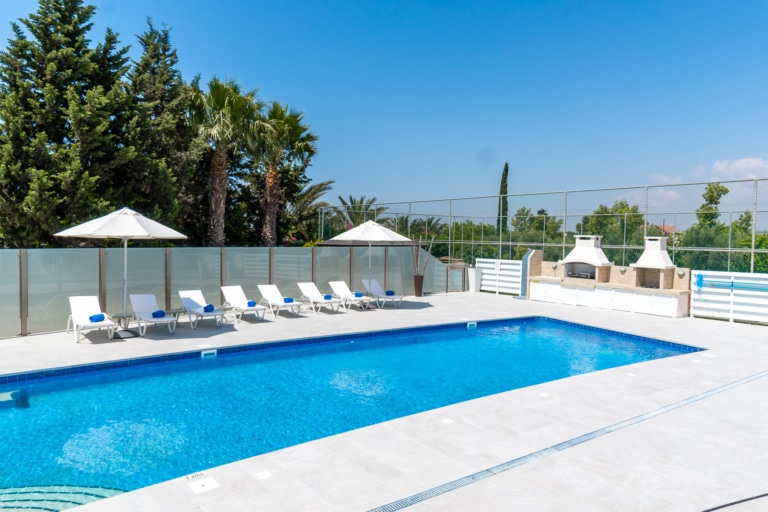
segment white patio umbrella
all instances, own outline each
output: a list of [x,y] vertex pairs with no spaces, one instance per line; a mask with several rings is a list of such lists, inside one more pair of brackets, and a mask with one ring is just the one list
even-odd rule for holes
[[[123,298],[123,311],[124,319],[127,314],[127,249],[128,241],[132,239],[148,240],[157,239],[187,239],[186,235],[180,233],[140,214],[128,208],[124,208],[57,233],[54,235],[61,237],[105,239],[110,238],[123,240],[124,254]],[[125,333],[123,337],[128,337]]]
[[369,220],[355,227],[328,240],[321,242],[320,245],[352,246],[359,245],[366,245],[369,247],[368,278],[370,281],[371,273],[371,247],[375,245],[380,246],[392,245],[397,246],[413,246],[414,242],[410,239],[395,232],[379,224],[372,220]]

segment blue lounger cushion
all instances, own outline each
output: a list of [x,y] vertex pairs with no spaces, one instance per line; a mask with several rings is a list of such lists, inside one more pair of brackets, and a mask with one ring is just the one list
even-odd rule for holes
[[361,292],[354,292],[354,296],[357,298],[363,297],[363,293]]
[[388,296],[394,296],[395,294],[396,293],[392,290],[388,290],[384,293]]
[[284,299],[284,303],[293,303],[294,301],[294,299],[290,297],[285,297]]
[[215,308],[214,307],[212,304],[208,304],[204,306],[203,311],[206,312],[213,312]]
[[105,320],[105,315],[101,313],[93,315],[89,316],[89,321],[95,323],[100,322]]
[[162,318],[166,316],[166,314],[164,310],[157,310],[152,313],[152,317],[155,318]]
[[324,295],[324,300],[331,300],[333,298],[331,294],[328,294]]
[[247,305],[249,307],[255,307],[257,304],[255,300],[248,300]]

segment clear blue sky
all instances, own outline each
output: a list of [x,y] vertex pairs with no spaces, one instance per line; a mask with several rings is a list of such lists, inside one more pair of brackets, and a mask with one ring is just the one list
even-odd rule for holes
[[[147,17],[170,28],[184,78],[235,78],[245,90],[259,88],[262,99],[276,99],[305,112],[305,118],[319,136],[319,154],[308,175],[315,181],[336,180],[328,201],[336,203],[336,196],[374,196],[384,202],[497,194],[504,161],[510,162],[510,193],[762,177],[768,177],[768,3],[763,0],[523,1],[296,1],[98,0],[92,41],[102,40],[105,27],[112,27],[137,57],[139,49],[135,36],[145,30]],[[37,10],[36,0],[1,0],[0,37],[4,46],[11,33],[9,22]]]

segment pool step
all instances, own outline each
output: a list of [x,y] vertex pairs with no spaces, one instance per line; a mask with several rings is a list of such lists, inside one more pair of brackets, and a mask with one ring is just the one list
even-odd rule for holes
[[58,485],[50,486],[36,486],[9,488],[0,488],[0,508],[3,512],[10,511],[19,511],[30,512],[30,510],[57,512],[120,494],[122,490],[97,487],[90,487]]

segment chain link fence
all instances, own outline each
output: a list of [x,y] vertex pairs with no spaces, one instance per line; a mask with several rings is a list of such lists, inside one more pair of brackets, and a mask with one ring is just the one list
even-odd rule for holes
[[645,236],[667,236],[670,257],[678,266],[703,270],[754,272],[768,272],[768,179],[742,180],[659,185],[461,198],[325,208],[319,215],[319,238],[327,239],[367,220],[374,220],[414,240],[430,241],[434,235],[433,255],[453,265],[473,264],[477,258],[520,259],[528,249],[542,249],[546,260],[561,260],[573,247],[575,235],[602,235],[602,248],[609,260],[620,265],[635,263],[642,252]]

